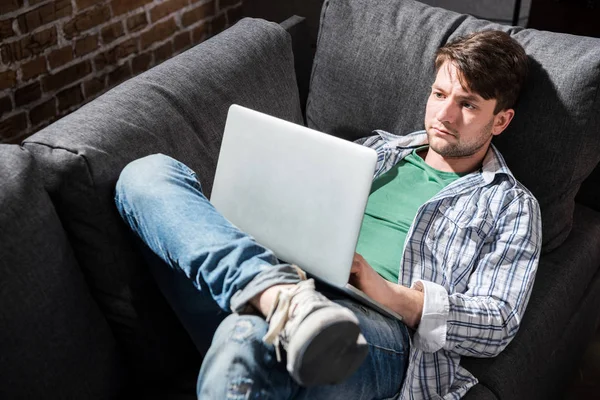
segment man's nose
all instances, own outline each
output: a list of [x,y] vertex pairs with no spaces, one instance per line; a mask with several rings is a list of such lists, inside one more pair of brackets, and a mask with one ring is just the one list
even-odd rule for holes
[[441,103],[437,113],[436,117],[440,122],[455,123],[459,109],[457,105],[449,99],[445,99],[447,100]]

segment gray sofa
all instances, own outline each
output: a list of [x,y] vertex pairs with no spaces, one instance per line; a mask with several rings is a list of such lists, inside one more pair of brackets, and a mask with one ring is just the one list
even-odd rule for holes
[[168,399],[195,398],[195,377],[207,345],[196,348],[153,281],[133,240],[113,206],[113,190],[120,171],[129,161],[159,151],[181,160],[196,171],[206,192],[210,190],[228,106],[234,102],[350,140],[363,136],[378,128],[402,134],[421,129],[426,95],[434,73],[431,61],[435,48],[463,32],[493,28],[509,31],[525,48],[531,59],[531,78],[522,95],[515,120],[496,142],[516,176],[538,196],[543,214],[544,250],[530,303],[517,336],[501,355],[492,359],[463,359],[463,365],[481,381],[466,396],[472,399],[539,399],[560,398],[577,362],[600,320],[600,259],[600,40],[501,26],[407,0],[325,0],[314,64],[302,18],[292,18],[281,25],[247,18],[217,36],[123,84],[25,140],[21,145],[0,145],[0,398],[71,398],[102,399],[126,397]]

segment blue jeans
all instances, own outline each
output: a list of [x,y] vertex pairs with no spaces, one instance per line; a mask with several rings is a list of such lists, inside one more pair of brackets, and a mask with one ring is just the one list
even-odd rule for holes
[[255,242],[253,238],[236,228],[214,208],[203,194],[195,173],[185,165],[167,156],[156,154],[135,161],[124,167],[116,187],[115,200],[121,216],[141,241],[141,245],[157,283],[199,350],[205,355],[197,383],[198,399],[379,399],[394,398],[400,390],[408,361],[409,337],[407,327],[397,320],[385,317],[348,299],[340,298],[333,300],[352,310],[358,317],[362,333],[369,344],[369,355],[357,372],[342,384],[303,388],[292,380],[285,368],[285,361],[277,363],[274,347],[263,342],[268,325],[263,317],[249,312],[248,301],[269,287],[277,284],[296,283],[300,279],[290,264],[280,263],[271,251]]

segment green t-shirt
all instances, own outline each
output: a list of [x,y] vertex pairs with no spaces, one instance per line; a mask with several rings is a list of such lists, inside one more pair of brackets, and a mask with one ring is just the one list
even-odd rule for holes
[[430,199],[446,186],[464,174],[439,171],[429,166],[417,153],[426,147],[416,149],[387,172],[379,177],[373,182],[365,212],[356,251],[363,256],[366,260],[383,278],[394,283],[398,283],[399,270],[406,236],[420,206]]

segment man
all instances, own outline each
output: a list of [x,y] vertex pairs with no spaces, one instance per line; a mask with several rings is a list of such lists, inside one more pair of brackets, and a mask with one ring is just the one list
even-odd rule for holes
[[[208,328],[201,326],[217,304],[221,310],[234,312],[220,324],[200,371],[197,388],[199,399],[250,398],[271,399],[460,398],[478,381],[459,365],[461,356],[492,357],[501,352],[516,334],[531,291],[541,247],[540,211],[536,200],[512,175],[491,140],[508,126],[514,115],[513,108],[526,75],[527,57],[520,45],[503,32],[489,31],[469,35],[442,47],[435,56],[436,76],[426,107],[425,130],[401,137],[382,131],[358,142],[378,150],[378,163],[352,268],[352,284],[404,317],[404,322],[389,318],[347,299],[328,300],[297,267],[279,263],[272,253],[226,221],[204,197],[194,173],[183,164],[160,154],[135,161],[126,167],[117,183],[116,202],[122,216],[144,243],[160,286],[197,344]],[[192,290],[179,290],[180,280],[193,284]],[[166,271],[173,275],[161,280]]]

